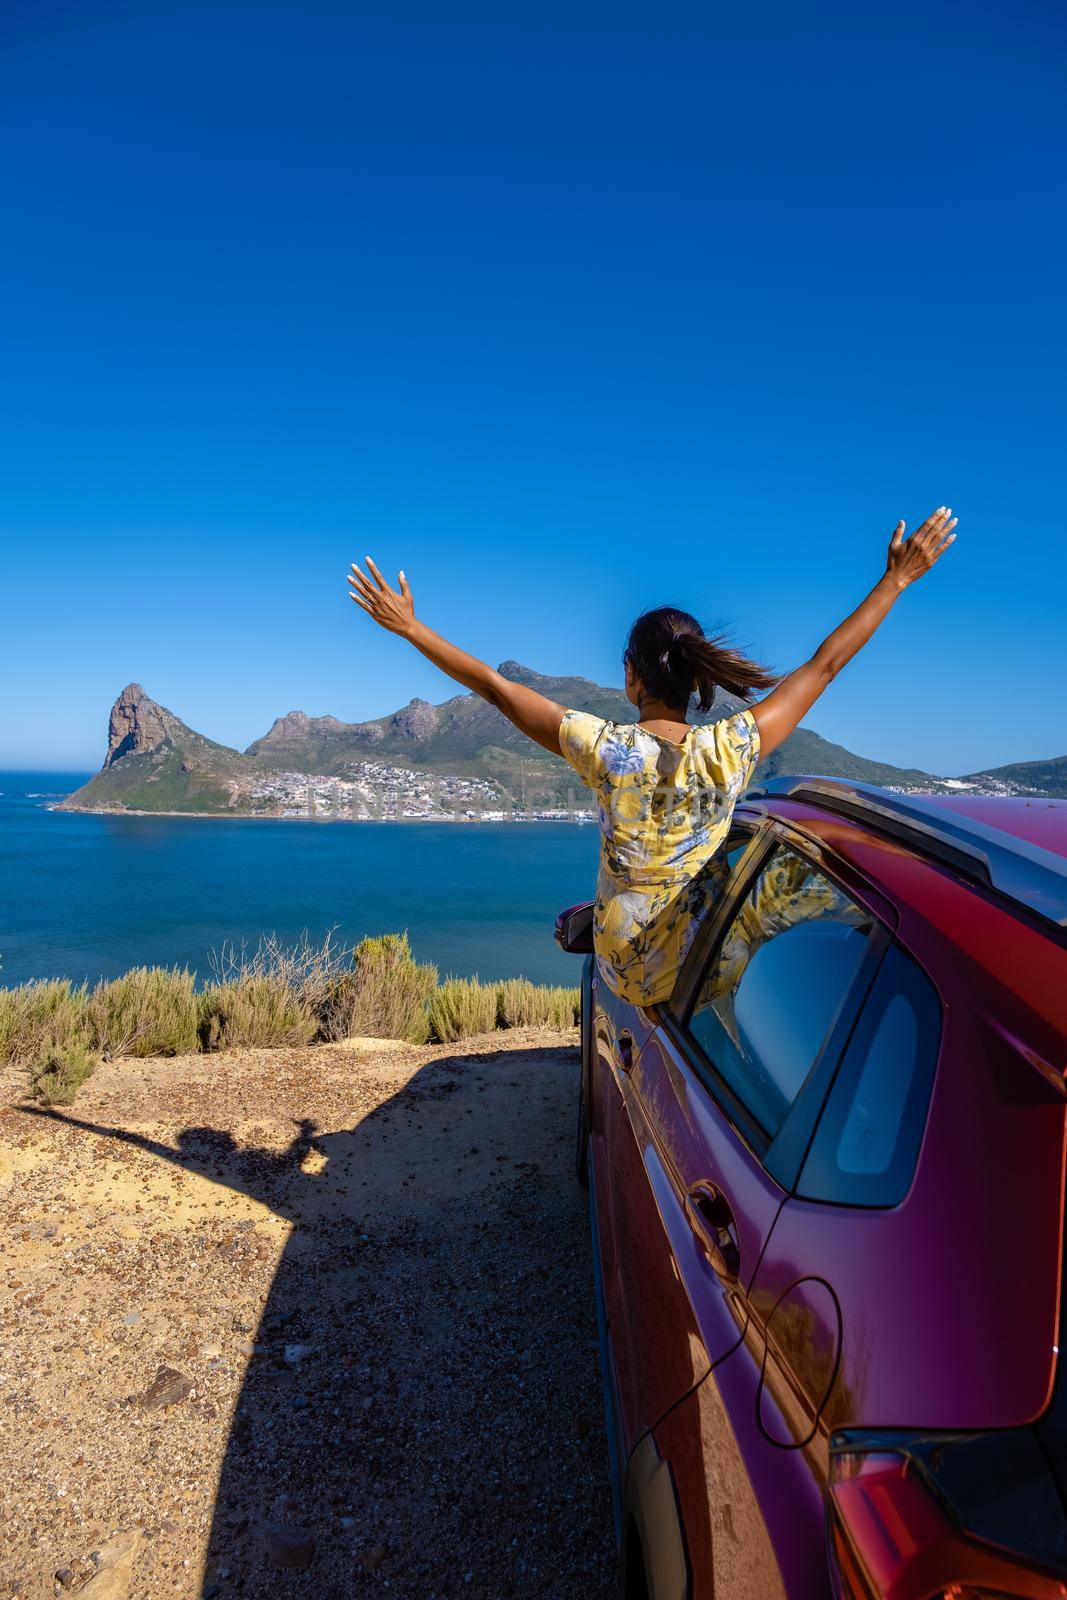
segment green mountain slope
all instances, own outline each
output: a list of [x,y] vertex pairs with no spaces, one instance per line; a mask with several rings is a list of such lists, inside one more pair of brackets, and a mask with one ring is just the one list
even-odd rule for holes
[[965,781],[991,787],[1002,785],[1012,792],[1027,790],[1046,797],[1067,798],[1067,755],[1046,760],[1011,764],[968,775]]

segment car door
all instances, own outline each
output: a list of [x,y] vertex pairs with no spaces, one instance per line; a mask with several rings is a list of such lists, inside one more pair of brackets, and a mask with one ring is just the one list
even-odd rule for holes
[[[594,1013],[590,1161],[591,1184],[606,1324],[607,1348],[618,1415],[612,1420],[618,1431],[619,1466],[623,1466],[634,1444],[671,1402],[694,1385],[707,1370],[698,1330],[678,1279],[671,1236],[665,1229],[657,1198],[662,1182],[661,1164],[632,1082],[659,1023],[656,1009],[635,1006],[618,998],[598,978]],[[754,825],[734,827],[726,843],[728,865],[734,870],[751,847],[756,830]],[[648,1369],[648,1350],[657,1347],[654,1383]],[[657,1329],[670,1331],[669,1337],[657,1337]]]
[[[763,1254],[788,1193],[790,1152],[813,1117],[812,1096],[822,1097],[884,946],[884,932],[870,909],[851,896],[814,858],[784,839],[771,838],[754,861],[729,914],[694,971],[684,973],[677,997],[642,1051],[629,1085],[631,1122],[644,1130],[636,1136],[685,1309],[665,1327],[663,1318],[632,1319],[636,1381],[646,1415],[655,1415],[655,1441],[671,1468],[690,1555],[693,1596],[793,1596],[781,1573],[788,1562],[763,1518],[760,1485],[752,1481],[748,1463],[763,1464],[758,1399],[765,1336],[749,1297]],[[619,1238],[619,1289],[628,1306],[642,1303],[642,1258]],[[691,1348],[691,1367],[705,1372],[687,1391],[668,1392],[686,1373],[665,1351],[681,1337]],[[793,1510],[803,1519],[816,1508],[819,1495],[800,1481]],[[827,1309],[814,1289],[819,1315]]]

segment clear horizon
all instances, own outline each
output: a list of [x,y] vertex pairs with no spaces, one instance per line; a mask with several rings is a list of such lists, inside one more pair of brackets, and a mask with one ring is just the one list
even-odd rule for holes
[[1067,20],[1049,10],[951,12],[906,1],[886,16],[831,2],[813,20],[776,0],[754,20],[688,6],[655,24],[635,9],[471,6],[364,15],[326,5],[190,4],[137,11],[108,0],[98,7],[15,11],[5,25],[6,198],[18,240],[2,257],[4,626],[0,638],[0,768],[89,772],[101,765],[110,703],[131,679],[207,737],[242,750],[291,708],[356,722],[456,692],[447,679],[347,603],[344,572],[369,550],[391,577],[403,565],[426,620],[485,658],[616,683],[626,626],[648,604],[681,603],[780,670],[796,666],[877,578],[891,528],[947,501],[960,516],[959,542],[805,721],[859,755],[948,775],[1067,753],[1063,449],[1065,51]]

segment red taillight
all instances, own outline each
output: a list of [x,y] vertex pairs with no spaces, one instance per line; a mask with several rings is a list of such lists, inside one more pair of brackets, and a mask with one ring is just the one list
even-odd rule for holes
[[889,1596],[918,1600],[921,1590],[901,1587],[907,1573],[913,1569],[923,1550],[943,1538],[943,1521],[930,1497],[915,1481],[904,1456],[886,1452],[866,1454],[843,1453],[834,1457],[831,1487],[830,1546],[837,1556],[843,1582],[839,1590],[843,1600],[883,1600]]
[[907,1456],[886,1450],[866,1452],[845,1450],[832,1454],[828,1507],[828,1555],[836,1600],[1067,1600],[1067,1584],[1052,1576],[1015,1564],[1007,1555],[962,1536]]

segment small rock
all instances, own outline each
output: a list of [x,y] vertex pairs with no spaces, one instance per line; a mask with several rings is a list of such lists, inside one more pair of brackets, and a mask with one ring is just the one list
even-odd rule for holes
[[136,1311],[130,1311],[123,1319],[123,1325],[129,1327],[135,1326],[141,1322],[141,1314]]
[[177,1404],[189,1396],[193,1388],[191,1380],[175,1369],[167,1366],[160,1366],[152,1383],[140,1398],[140,1404],[146,1410],[154,1410]]
[[77,1593],[87,1600],[126,1600],[131,1585],[133,1565],[140,1547],[140,1535],[135,1532],[120,1534],[99,1550],[100,1560],[96,1572]]
[[206,1359],[215,1359],[222,1355],[222,1346],[216,1343],[207,1343],[201,1346],[200,1351],[201,1356]]
[[368,1572],[373,1573],[377,1572],[386,1558],[387,1552],[385,1547],[380,1545],[366,1547],[360,1554],[359,1558],[362,1565]]
[[64,1567],[57,1570],[54,1575],[56,1583],[65,1588],[70,1586],[74,1578],[74,1573],[72,1568],[68,1567]]
[[315,1542],[309,1530],[286,1523],[274,1522],[267,1524],[265,1531],[265,1546],[268,1559],[275,1567],[293,1570],[307,1570],[311,1565],[315,1552]]
[[285,1345],[284,1352],[284,1360],[290,1364],[297,1364],[310,1353],[311,1347],[305,1344],[294,1343]]

